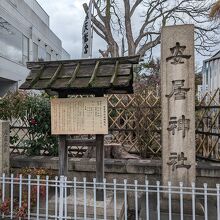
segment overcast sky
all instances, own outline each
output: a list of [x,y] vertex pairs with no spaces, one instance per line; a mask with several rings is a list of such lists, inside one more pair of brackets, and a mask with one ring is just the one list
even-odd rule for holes
[[[87,1],[88,4],[89,0],[37,0],[50,17],[50,27],[58,37],[62,40],[64,49],[66,49],[68,53],[70,53],[72,58],[81,58],[81,40],[82,26],[84,21],[85,15],[82,5]],[[96,35],[94,38],[94,46],[93,53],[95,57],[99,56],[98,49],[106,49],[105,43],[99,38]]]

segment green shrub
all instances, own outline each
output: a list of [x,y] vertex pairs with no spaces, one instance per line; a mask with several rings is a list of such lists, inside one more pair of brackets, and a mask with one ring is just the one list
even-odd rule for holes
[[50,98],[43,94],[38,95],[34,94],[30,94],[23,92],[18,92],[14,93],[10,93],[0,100],[0,119],[4,120],[8,120],[12,122],[19,119],[26,128],[28,132],[28,138],[21,140],[18,133],[10,137],[10,141],[12,145],[16,145],[17,142],[20,142],[18,147],[20,146],[26,149],[26,153],[29,155],[40,155],[44,151],[48,152],[48,156],[54,156],[58,155],[58,148],[57,137],[51,135],[51,126],[50,103]]

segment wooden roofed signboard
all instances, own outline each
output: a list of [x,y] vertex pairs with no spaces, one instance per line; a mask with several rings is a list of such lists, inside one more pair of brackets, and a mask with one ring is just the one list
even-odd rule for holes
[[20,86],[20,89],[27,89],[46,90],[59,92],[60,91],[65,92],[68,94],[95,94],[100,93],[104,94],[119,93],[133,93],[133,64],[138,64],[139,60],[139,56],[134,56],[132,57],[104,58],[96,59],[67,60],[63,61],[32,62],[27,63],[27,66],[31,71],[25,82]]
[[[52,134],[59,134],[59,174],[66,177],[68,173],[68,148],[69,144],[74,144],[71,146],[77,146],[77,140],[67,140],[67,135],[72,134],[96,134],[95,142],[88,139],[86,146],[96,146],[96,178],[97,182],[102,182],[104,178],[104,134],[108,134],[108,122],[107,99],[103,98],[104,94],[110,94],[125,93],[123,94],[133,93],[133,65],[139,63],[139,56],[131,57],[104,58],[96,59],[66,60],[62,61],[32,62],[27,63],[27,67],[30,69],[30,73],[25,82],[20,87],[20,89],[26,89],[44,90],[50,94],[54,93],[59,95],[59,99],[52,99],[51,104],[51,110]],[[75,98],[67,98],[71,94],[75,95],[90,94],[97,96],[95,97],[79,99]],[[96,196],[96,200],[103,201],[103,190],[98,190]]]
[[[29,75],[24,83],[20,87],[20,89],[31,89],[51,91],[67,95],[70,94],[94,94],[100,96],[110,93],[133,93],[133,65],[139,63],[139,56],[135,56],[131,57],[104,58],[96,59],[67,60],[59,61],[35,62],[27,62],[27,67],[31,70]],[[107,99],[105,98],[95,98],[79,99],[53,99],[51,103],[51,111],[52,133],[58,135],[81,134],[108,134]]]

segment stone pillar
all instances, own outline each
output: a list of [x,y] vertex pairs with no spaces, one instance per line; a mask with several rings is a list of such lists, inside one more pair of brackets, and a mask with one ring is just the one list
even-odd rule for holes
[[167,26],[162,29],[161,48],[161,75],[162,97],[162,145],[163,149],[162,153],[163,159],[163,167],[162,180],[164,185],[167,185],[168,181],[171,181],[172,185],[179,185],[179,182],[183,182],[184,186],[188,186],[195,181],[195,83],[194,60],[194,25],[177,25],[175,26]]
[[10,129],[9,122],[7,121],[1,121],[0,119],[0,175],[2,175],[2,173],[9,174],[10,164]]

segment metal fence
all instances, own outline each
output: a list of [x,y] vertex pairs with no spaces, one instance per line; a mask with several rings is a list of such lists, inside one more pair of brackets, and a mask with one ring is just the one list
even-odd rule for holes
[[[4,175],[0,178],[1,188],[1,196],[0,215],[4,218],[12,219],[16,218],[23,219],[82,219],[86,220],[91,219],[130,219],[156,220],[165,219],[189,219],[220,220],[220,186],[218,183],[215,188],[208,188],[207,184],[200,188],[196,187],[193,182],[191,186],[187,187],[180,183],[179,186],[173,186],[169,182],[167,186],[162,186],[158,181],[155,185],[151,185],[147,180],[144,184],[140,184],[135,180],[133,184],[126,180],[120,183],[115,180],[111,183],[104,179],[104,183],[97,183],[95,179],[90,183],[84,178],[82,182],[76,179],[69,180],[65,177],[55,177],[55,180],[48,177],[41,179],[38,175],[36,179],[29,176],[27,178],[20,176],[15,177],[13,174],[9,177]],[[96,196],[97,190],[103,190],[104,197],[104,201],[96,201]]]
[[[142,92],[137,92],[133,95],[112,95],[108,96],[109,114],[109,134],[105,138],[105,143],[114,143],[121,144],[126,151],[138,154],[143,158],[161,158],[161,151],[162,147],[161,140],[161,103],[160,96],[154,91],[147,91],[143,90]],[[206,93],[200,101],[197,101],[196,108],[196,146],[197,156],[220,160],[219,145],[220,129],[219,125],[220,107],[219,94],[220,90],[219,89],[214,93]],[[29,121],[28,120],[14,120],[11,125],[11,134],[12,140],[11,149],[11,153],[16,154],[28,154],[29,148],[27,145],[28,141],[36,139],[35,135],[29,131]],[[89,147],[83,145],[81,146],[69,146],[69,157],[82,157],[88,148]],[[43,146],[40,155],[48,155],[48,146]],[[91,136],[82,136],[76,138],[86,139],[95,137]],[[43,140],[46,137],[42,137]]]

